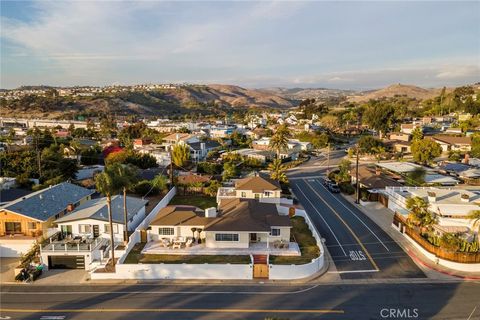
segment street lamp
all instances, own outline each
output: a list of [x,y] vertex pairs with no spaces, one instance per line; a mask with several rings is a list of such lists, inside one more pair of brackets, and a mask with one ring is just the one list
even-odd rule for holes
[[359,174],[359,146],[357,142],[356,151],[356,201],[355,201],[358,205],[360,202],[360,193]]

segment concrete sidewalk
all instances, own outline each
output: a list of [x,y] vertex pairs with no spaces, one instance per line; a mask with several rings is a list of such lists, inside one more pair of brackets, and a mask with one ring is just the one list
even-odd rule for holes
[[451,280],[461,278],[480,278],[480,271],[474,273],[455,270],[439,265],[434,264],[431,260],[426,257],[396,230],[392,226],[394,213],[379,202],[370,202],[365,205],[356,204],[353,196],[349,196],[342,194],[342,197],[358,208],[368,217],[380,227],[405,251],[425,274],[429,279],[444,280]]

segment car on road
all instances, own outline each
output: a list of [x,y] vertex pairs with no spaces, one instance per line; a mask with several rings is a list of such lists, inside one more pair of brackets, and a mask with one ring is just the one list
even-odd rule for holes
[[328,189],[333,193],[339,193],[340,191],[340,189],[337,183],[331,183],[328,185]]
[[327,187],[332,183],[334,182],[328,178],[324,178],[323,181],[323,185]]

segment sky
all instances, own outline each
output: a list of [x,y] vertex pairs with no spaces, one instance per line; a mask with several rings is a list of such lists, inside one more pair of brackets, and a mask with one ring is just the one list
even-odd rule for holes
[[179,1],[171,2],[149,1],[15,1],[1,0],[0,47],[0,88],[13,88],[23,85],[52,85],[57,86],[156,83],[217,83],[238,85],[250,88],[281,87],[319,87],[349,89],[373,89],[396,83],[410,84],[426,87],[456,86],[480,81],[480,1],[463,2],[373,1],[368,2],[282,1],[267,2],[241,1]]

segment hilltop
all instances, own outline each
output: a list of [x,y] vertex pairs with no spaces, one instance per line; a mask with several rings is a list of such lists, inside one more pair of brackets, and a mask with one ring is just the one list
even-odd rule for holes
[[412,85],[395,84],[378,90],[369,91],[365,91],[359,94],[349,96],[348,100],[352,102],[365,102],[371,100],[375,100],[383,98],[387,98],[397,96],[405,96],[410,98],[414,98],[418,100],[423,100],[432,98],[439,95],[442,90],[438,88],[432,89],[427,89]]

